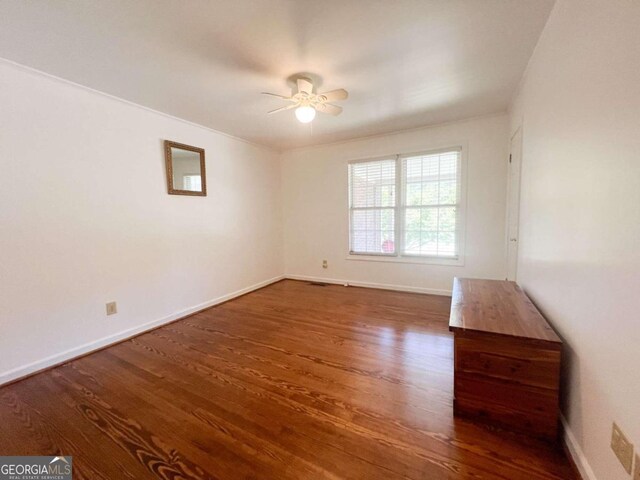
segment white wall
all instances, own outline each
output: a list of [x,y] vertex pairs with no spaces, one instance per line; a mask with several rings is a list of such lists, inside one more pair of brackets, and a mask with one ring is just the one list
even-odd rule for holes
[[[0,383],[180,315],[196,307],[283,274],[279,156],[272,151],[0,61],[0,275]],[[167,194],[162,140],[168,139],[206,149],[208,197],[171,196]],[[118,315],[106,317],[105,302],[118,301]]]
[[629,0],[559,0],[544,31],[512,110],[512,129],[522,122],[524,134],[522,182],[520,251],[518,281],[558,329],[565,341],[565,394],[564,411],[584,475],[603,480],[623,480],[629,478],[609,448],[612,421],[616,421],[636,445],[640,447],[640,328],[640,81],[640,2]]
[[[441,293],[450,292],[453,276],[505,278],[506,270],[505,247],[505,217],[508,134],[508,118],[505,113],[461,122],[329,145],[289,151],[283,155],[283,194],[285,245],[285,273],[291,276],[346,281],[353,283],[392,285],[422,291]],[[467,204],[465,266],[452,266],[409,264],[348,260],[348,188],[347,165],[349,160],[399,153],[406,153],[462,145],[467,150]],[[322,269],[322,259],[328,260],[328,269]]]

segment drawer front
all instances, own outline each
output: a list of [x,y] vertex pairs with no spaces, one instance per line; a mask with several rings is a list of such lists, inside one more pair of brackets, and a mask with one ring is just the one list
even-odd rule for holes
[[558,410],[558,396],[556,390],[541,389],[537,387],[524,386],[502,381],[497,381],[467,374],[457,374],[455,378],[455,399],[467,399],[485,403],[514,411],[519,411],[538,416],[557,416]]
[[522,342],[507,340],[503,341],[492,338],[468,338],[455,336],[455,371],[506,381],[523,385],[555,390],[559,389],[560,361],[561,352],[557,350],[549,350],[537,345],[529,345]]
[[536,415],[530,412],[526,412],[495,404],[491,404],[464,397],[454,399],[454,411],[455,415],[486,423],[492,426],[497,426],[536,437],[542,439],[553,442],[558,441],[559,423],[559,418],[555,415]]

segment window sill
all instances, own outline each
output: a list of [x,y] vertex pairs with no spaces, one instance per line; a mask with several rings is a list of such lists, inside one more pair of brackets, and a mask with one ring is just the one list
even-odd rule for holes
[[460,256],[456,258],[421,257],[415,256],[403,256],[381,255],[353,254],[348,254],[345,260],[356,261],[364,261],[390,263],[414,264],[448,266],[464,266],[464,257]]

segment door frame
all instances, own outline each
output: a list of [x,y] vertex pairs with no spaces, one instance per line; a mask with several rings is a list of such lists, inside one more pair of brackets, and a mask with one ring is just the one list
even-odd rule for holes
[[[507,178],[506,225],[505,232],[506,280],[516,281],[520,233],[520,217],[521,181],[523,146],[523,127],[521,123],[514,131],[510,138],[509,147],[509,156]],[[515,178],[512,173],[514,168],[518,168]],[[514,141],[519,134],[520,138],[518,143],[514,144]]]

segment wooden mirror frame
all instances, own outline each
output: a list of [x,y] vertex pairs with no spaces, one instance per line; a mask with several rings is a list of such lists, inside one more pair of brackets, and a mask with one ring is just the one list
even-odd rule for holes
[[[207,195],[206,182],[205,157],[205,151],[204,149],[176,142],[165,140],[164,143],[168,193],[172,195],[205,196]],[[201,192],[195,191],[175,189],[173,185],[173,174],[172,153],[171,151],[172,147],[174,148],[191,151],[199,153],[200,159],[200,167],[202,191]]]

